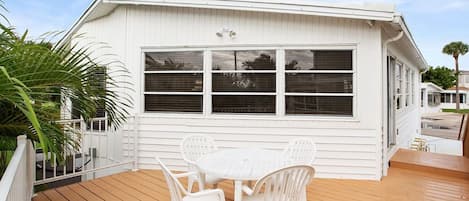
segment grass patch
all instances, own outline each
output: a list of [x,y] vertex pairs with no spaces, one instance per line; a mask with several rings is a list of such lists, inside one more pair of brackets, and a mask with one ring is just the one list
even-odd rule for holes
[[461,109],[457,112],[456,109],[442,109],[443,112],[457,113],[463,114],[467,114],[469,113],[469,109]]

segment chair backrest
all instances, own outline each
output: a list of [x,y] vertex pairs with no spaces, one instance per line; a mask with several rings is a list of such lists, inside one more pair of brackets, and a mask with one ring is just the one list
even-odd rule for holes
[[316,151],[316,145],[312,139],[306,138],[298,138],[291,140],[283,152],[283,156],[286,158],[285,165],[312,165],[315,159]]
[[183,186],[179,181],[171,172],[161,161],[159,158],[156,158],[162,169],[162,171],[165,177],[170,193],[171,197],[171,201],[182,201],[184,196],[188,194],[188,193],[184,188]]
[[308,165],[301,165],[297,166],[292,166],[280,169],[270,173],[265,176],[256,182],[253,191],[253,197],[259,194],[263,194],[264,201],[299,201],[303,199],[304,194],[303,194],[306,187],[311,181],[314,176],[315,171],[313,167]]
[[217,150],[217,146],[215,145],[215,141],[211,137],[203,135],[192,135],[184,138],[181,143],[180,147],[182,156],[185,161],[189,163],[195,164],[196,161],[207,154],[211,153]]

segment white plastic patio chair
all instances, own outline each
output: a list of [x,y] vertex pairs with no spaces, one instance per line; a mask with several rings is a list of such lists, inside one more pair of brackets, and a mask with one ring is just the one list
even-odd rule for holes
[[[217,151],[218,149],[213,138],[205,135],[193,135],[189,136],[186,136],[182,141],[180,145],[180,150],[184,161],[188,162],[188,171],[199,172],[199,169],[197,168],[196,161],[207,154]],[[212,185],[216,188],[218,183],[222,181],[222,179],[214,177],[210,175],[205,175],[204,182],[200,179],[200,174],[199,174],[188,177],[188,191],[191,192],[193,187],[194,182],[197,181],[199,185],[199,190],[203,189],[205,184]]]
[[313,167],[308,165],[301,165],[297,166],[292,166],[280,169],[270,173],[258,180],[252,189],[245,185],[243,186],[243,190],[248,196],[243,199],[243,201],[306,201],[305,191],[304,190],[311,181],[314,176],[315,171]]
[[295,165],[312,165],[315,159],[316,153],[316,145],[312,139],[306,138],[297,138],[290,141],[287,146],[283,151],[283,155],[286,159],[285,164],[286,166]]
[[225,197],[223,191],[219,189],[214,189],[201,191],[194,193],[188,192],[183,186],[178,179],[182,177],[188,177],[199,173],[195,172],[190,172],[178,174],[174,174],[163,164],[159,158],[156,158],[161,167],[170,191],[171,201],[225,201]]

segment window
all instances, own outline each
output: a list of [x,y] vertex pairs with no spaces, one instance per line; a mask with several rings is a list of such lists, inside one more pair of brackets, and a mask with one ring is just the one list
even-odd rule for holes
[[405,98],[406,96],[405,101],[405,105],[406,107],[410,105],[411,104],[410,93],[410,77],[411,77],[410,73],[410,69],[408,68],[406,68],[405,73]]
[[396,63],[395,73],[396,81],[396,93],[395,91],[396,97],[396,106],[398,110],[402,108],[403,90],[402,91],[403,83],[403,65],[399,63]]
[[145,111],[191,112],[202,112],[203,104],[203,51],[192,51],[190,52],[154,52],[145,54],[144,89]]
[[428,99],[428,105],[431,106],[436,106],[440,105],[441,97],[440,93],[434,92],[429,92],[427,97]]
[[420,106],[423,107],[424,107],[424,99],[425,89],[421,89],[420,94]]
[[415,71],[411,71],[411,102],[413,106],[415,103]]
[[248,51],[212,51],[212,113],[276,113],[276,51],[272,50],[250,50]]
[[[353,50],[317,50],[299,49],[275,50],[271,49],[247,50],[216,50],[208,48],[203,51],[144,52],[145,61],[143,86],[144,112],[187,112],[213,114],[227,113],[232,114],[267,114],[290,115],[316,115],[349,117],[353,116],[355,95],[354,83]],[[282,68],[278,68],[277,57],[281,60]],[[280,55],[286,55],[280,59]]]
[[309,114],[332,115],[353,116],[353,79],[352,50],[343,51],[293,50],[285,50],[285,92],[286,114]]

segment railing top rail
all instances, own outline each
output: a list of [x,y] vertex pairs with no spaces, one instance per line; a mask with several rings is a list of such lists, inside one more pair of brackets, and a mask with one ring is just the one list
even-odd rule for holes
[[[64,119],[62,120],[58,120],[57,123],[78,123],[84,120],[80,119]],[[109,119],[106,117],[100,117],[98,118],[93,118],[89,120],[90,122],[95,121],[101,121]],[[134,116],[127,116],[129,117],[125,117],[128,119],[134,118]]]
[[27,146],[26,145],[27,139],[25,135],[22,135],[17,137],[18,144],[13,156],[0,182],[0,200],[6,200],[15,180],[15,176],[20,165],[22,157],[26,156],[26,150]]

